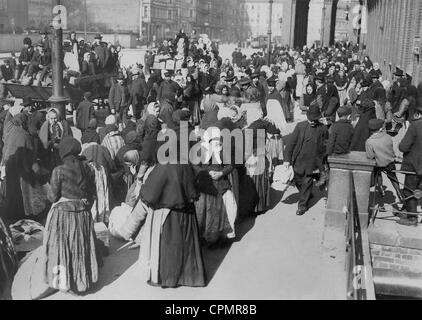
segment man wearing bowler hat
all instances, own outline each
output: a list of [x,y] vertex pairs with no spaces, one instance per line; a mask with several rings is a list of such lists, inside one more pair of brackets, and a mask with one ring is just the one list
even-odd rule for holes
[[328,137],[328,128],[319,122],[322,117],[320,109],[317,103],[313,103],[310,107],[307,114],[308,121],[302,122],[297,125],[289,140],[285,150],[285,162],[284,164],[287,168],[292,166],[295,173],[295,182],[300,194],[298,205],[297,216],[303,216],[310,208],[310,201],[312,197],[312,190],[314,186],[314,181],[317,177],[318,173],[322,174],[324,170],[323,160],[325,156],[325,142]]
[[97,34],[94,39],[93,50],[96,54],[97,58],[97,67],[101,72],[106,67],[108,59],[110,54],[106,44],[102,42],[103,38],[101,34]]

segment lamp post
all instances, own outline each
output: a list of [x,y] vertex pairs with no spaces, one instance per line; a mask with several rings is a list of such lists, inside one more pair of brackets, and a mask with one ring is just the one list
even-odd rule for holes
[[63,78],[63,26],[67,21],[67,13],[65,9],[61,7],[61,0],[52,0],[54,10],[53,13],[58,15],[53,20],[54,35],[53,33],[52,58],[53,84],[53,94],[49,100],[53,108],[57,108],[59,110],[61,119],[66,119],[66,104],[68,100],[64,95]]
[[271,64],[271,45],[272,27],[272,14],[273,4],[274,0],[269,0],[269,17],[268,36],[268,66],[272,65]]

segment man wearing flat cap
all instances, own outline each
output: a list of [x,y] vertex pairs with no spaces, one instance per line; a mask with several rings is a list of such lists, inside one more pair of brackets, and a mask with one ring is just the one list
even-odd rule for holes
[[123,122],[123,118],[125,110],[127,106],[126,89],[123,82],[124,82],[124,75],[121,73],[119,73],[116,80],[116,83],[113,84],[110,89],[109,94],[108,100],[111,113],[115,112],[115,113],[119,115],[119,120]]
[[371,135],[366,142],[366,153],[368,158],[376,161],[376,166],[374,170],[374,179],[377,191],[381,192],[384,197],[385,195],[382,178],[382,172],[386,173],[395,190],[399,201],[403,199],[396,173],[394,171],[396,170],[394,149],[392,136],[388,135],[385,129],[385,121],[380,119],[371,119],[368,124]]
[[36,85],[40,85],[40,83],[45,77],[49,71],[51,67],[51,55],[47,54],[45,50],[44,44],[40,42],[40,43],[37,44],[37,49],[34,54],[29,67],[28,72],[28,76],[31,77],[35,75],[39,72],[41,72],[41,74],[39,75],[37,83],[34,84]]
[[407,188],[404,189],[403,194],[404,198],[409,198],[404,204],[403,210],[405,214],[401,218],[400,223],[406,225],[416,225],[418,222],[418,216],[416,216],[418,200],[412,196],[414,192],[410,190],[422,190],[422,102],[420,99],[415,107],[413,120],[405,136],[399,146],[400,151],[404,153],[403,164],[401,170],[416,173],[414,174],[407,174],[404,183]]
[[84,99],[79,105],[76,112],[76,127],[84,133],[87,128],[88,130],[90,120],[94,118],[95,116],[95,110],[91,100],[92,96],[91,92],[85,92],[84,95]]

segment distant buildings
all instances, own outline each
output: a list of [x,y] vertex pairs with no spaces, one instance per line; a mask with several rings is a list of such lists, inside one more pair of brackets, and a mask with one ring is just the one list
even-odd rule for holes
[[[160,41],[166,38],[172,38],[183,28],[187,34],[195,29],[199,34],[206,33],[212,39],[218,39],[222,41],[237,42],[245,41],[250,37],[267,36],[269,24],[269,0],[76,0],[62,0],[68,11],[68,29],[77,31],[98,32],[110,34],[130,34],[133,39],[138,37],[144,42]],[[357,39],[351,23],[356,15],[353,10],[359,2],[358,0],[274,0],[272,14],[272,36],[277,43],[295,46],[310,45],[316,42],[328,44],[336,40],[348,39],[352,41]],[[39,30],[49,26],[52,18],[52,0],[0,0],[0,33],[21,33],[25,30]]]
[[27,24],[28,18],[28,4],[27,0],[0,0],[0,33],[22,33],[23,27]]
[[[269,20],[269,0],[245,0],[241,7],[241,14],[244,20],[250,27],[250,32],[249,36],[253,37],[264,36],[268,34]],[[283,19],[285,8],[289,1],[279,0],[275,0],[273,4],[272,17],[272,35],[277,42],[282,42],[283,28],[283,22],[287,21]]]

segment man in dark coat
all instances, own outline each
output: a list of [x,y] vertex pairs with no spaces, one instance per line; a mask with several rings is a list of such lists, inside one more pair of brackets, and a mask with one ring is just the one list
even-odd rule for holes
[[89,92],[84,93],[84,99],[79,105],[76,112],[76,127],[82,131],[83,134],[85,132],[84,131],[88,129],[90,120],[94,118],[95,116],[95,110],[93,105],[91,101],[91,96],[93,95]]
[[263,83],[260,82],[260,74],[256,72],[251,75],[252,85],[252,87],[256,88],[258,90],[260,98],[260,101],[261,107],[264,113],[263,115],[266,116],[266,105],[268,90],[268,85],[267,88],[265,88]]
[[[45,48],[43,43],[39,43],[37,46],[37,49],[34,54],[32,58],[31,63],[28,70],[28,76],[32,77],[34,75],[40,71],[41,71],[41,74],[38,81],[42,81],[45,77],[49,71],[51,67],[51,55],[46,52]],[[38,85],[41,83],[37,83],[34,85]]]
[[173,104],[175,102],[177,93],[180,88],[180,87],[176,82],[171,79],[171,73],[167,71],[164,75],[164,80],[160,85],[157,94],[157,100],[161,103],[165,101],[166,100],[171,101],[169,102]]
[[132,105],[135,119],[140,119],[142,115],[148,94],[147,84],[145,80],[145,76],[141,73],[139,69],[137,69],[132,72],[133,80],[130,87],[130,96],[128,105]]
[[118,115],[119,113],[120,120],[123,120],[123,116],[127,105],[126,94],[125,88],[123,84],[124,78],[123,74],[119,74],[117,78],[117,83],[114,83],[110,89],[109,96],[109,102],[110,110],[113,114],[113,109]]
[[318,105],[314,104],[310,106],[307,116],[309,121],[302,122],[297,125],[287,144],[285,152],[285,161],[284,165],[288,167],[292,164],[295,174],[295,182],[300,194],[297,215],[302,217],[309,209],[309,203],[312,197],[312,191],[314,184],[315,173],[319,170],[322,174],[323,168],[323,160],[325,156],[325,143],[327,139],[328,133],[327,127],[319,123],[322,116]]
[[[404,153],[403,164],[401,170],[409,172],[415,172],[417,175],[411,174],[406,175],[404,183],[406,187],[403,192],[404,198],[410,198],[413,194],[412,190],[422,190],[422,106],[421,101],[418,101],[418,105],[415,107],[414,120],[411,124],[405,136],[399,146],[400,151]],[[414,197],[405,201],[403,209],[409,214],[403,214],[399,223],[405,225],[417,225],[418,221],[418,216],[416,216],[418,200]]]
[[108,61],[110,57],[110,52],[108,49],[107,44],[106,44],[102,42],[101,41],[103,37],[99,34],[97,34],[95,38],[94,43],[92,48],[95,52],[97,57],[97,67],[100,72],[106,68]]

